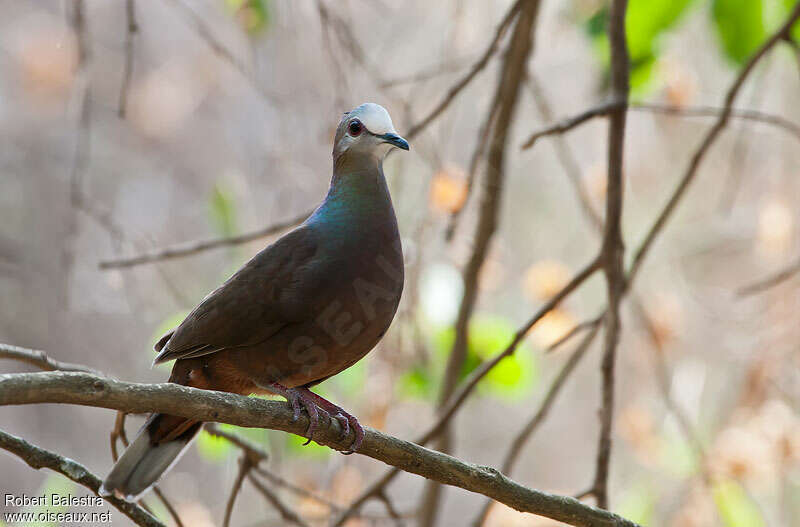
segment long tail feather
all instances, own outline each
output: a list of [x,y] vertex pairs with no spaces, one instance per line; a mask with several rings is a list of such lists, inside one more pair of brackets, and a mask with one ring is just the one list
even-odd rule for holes
[[153,414],[148,419],[136,437],[116,463],[98,491],[102,495],[118,494],[130,500],[135,500],[144,493],[166,472],[174,465],[198,431],[202,423],[162,414]]

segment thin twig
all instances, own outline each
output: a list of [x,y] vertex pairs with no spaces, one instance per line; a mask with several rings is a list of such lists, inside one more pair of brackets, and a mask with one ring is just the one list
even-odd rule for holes
[[[31,467],[37,470],[45,468],[58,472],[67,478],[89,489],[96,495],[102,482],[99,477],[93,474],[84,466],[72,460],[36,446],[16,436],[0,431],[0,448],[12,453],[20,458]],[[165,525],[138,505],[109,495],[103,498],[138,525],[149,527],[166,527]]]
[[123,76],[120,89],[118,108],[118,117],[125,118],[127,110],[127,104],[133,72],[134,52],[134,44],[136,35],[138,31],[138,25],[136,20],[135,5],[135,0],[126,0],[125,8],[126,12],[127,28],[125,43],[125,47]]
[[549,345],[544,352],[551,353],[582,332],[588,329],[594,329],[603,320],[605,313],[595,318],[583,322],[575,326],[561,337]]
[[153,486],[153,492],[159,500],[164,506],[174,521],[177,527],[185,527],[177,511],[166,496],[159,486]]
[[192,25],[196,33],[212,50],[215,54],[234,68],[248,83],[264,102],[273,107],[278,101],[278,97],[264,88],[257,80],[241,60],[234,56],[232,52],[225,47],[214,35],[209,25],[195,12],[193,8],[185,3],[181,0],[168,0],[176,9],[181,11]]
[[[594,340],[599,328],[599,324],[594,324],[593,328],[583,339],[561,369],[550,386],[538,409],[526,424],[514,438],[506,454],[503,464],[502,471],[510,474],[518,460],[524,446],[547,416],[561,389],[589,348]],[[473,522],[473,527],[481,527],[484,523],[493,502],[488,499]]]
[[26,348],[0,343],[0,359],[8,359],[26,363],[46,371],[61,371],[84,372],[102,376],[103,374],[98,371],[79,364],[58,361],[50,358],[44,351]]
[[741,70],[726,94],[722,111],[717,120],[695,151],[680,181],[656,220],[648,231],[643,241],[635,252],[633,260],[627,273],[628,281],[632,280],[639,270],[656,237],[663,228],[697,174],[700,165],[706,154],[728,122],[733,112],[732,107],[743,84],[760,60],[779,42],[788,34],[794,24],[800,17],[800,2],[798,2],[782,25],[752,56]]
[[521,149],[528,149],[532,147],[539,138],[551,135],[558,135],[563,134],[584,123],[597,117],[603,117],[609,115],[610,112],[620,107],[621,103],[617,101],[610,101],[588,109],[578,114],[548,126],[531,134],[526,141],[522,144]]
[[[681,117],[719,117],[725,110],[724,108],[709,106],[679,106],[654,103],[634,103],[628,108],[632,111],[653,113]],[[740,109],[732,108],[730,114],[730,118],[767,124],[783,130],[800,140],[800,125],[779,115],[752,109]]]
[[603,241],[600,258],[606,279],[608,303],[604,334],[603,357],[601,365],[602,381],[602,404],[600,414],[601,426],[593,487],[598,506],[606,508],[608,504],[608,479],[611,451],[611,434],[613,418],[615,381],[615,364],[621,325],[619,308],[625,289],[625,276],[623,262],[624,245],[621,228],[624,186],[624,145],[629,87],[629,58],[625,32],[625,18],[628,0],[613,0],[609,13],[608,34],[611,52],[611,95],[617,107],[609,114],[608,137],[608,159],[607,163],[608,183]]
[[710,476],[704,468],[705,450],[699,438],[693,428],[689,418],[672,396],[670,378],[665,359],[665,351],[653,322],[641,300],[634,295],[631,301],[631,305],[645,330],[652,344],[656,379],[667,410],[674,416],[681,432],[696,451],[704,481],[708,484],[711,480]]
[[[599,104],[576,115],[547,126],[531,134],[521,148],[526,149],[530,148],[542,137],[554,135],[561,135],[595,118],[607,116],[619,107],[619,103],[612,101]],[[681,117],[719,117],[726,112],[726,107],[702,106],[682,106],[653,103],[632,103],[629,107],[630,111],[646,112]],[[731,109],[729,111],[729,118],[746,120],[770,125],[779,128],[800,139],[800,125],[790,120],[778,115],[751,109]]]
[[736,295],[740,297],[750,296],[764,291],[778,285],[800,273],[800,258],[798,260],[772,274],[764,278],[750,284],[742,287],[736,291]]
[[232,485],[228,500],[226,504],[223,522],[223,527],[229,527],[235,501],[241,489],[244,478],[248,475],[250,470],[252,467],[252,460],[244,451],[239,462],[239,469]]
[[517,0],[505,15],[495,31],[494,35],[488,46],[477,62],[472,66],[470,70],[451,87],[443,98],[431,112],[417,123],[410,127],[407,137],[412,138],[422,131],[444,112],[447,108],[460,93],[476,76],[481,71],[485,68],[491,58],[497,50],[500,42],[519,11],[523,0]]
[[261,466],[257,466],[252,469],[254,471],[274,484],[283,488],[299,496],[313,500],[324,505],[334,511],[339,511],[343,509],[340,505],[321,495],[299,486],[270,471]]
[[[584,216],[592,227],[598,232],[603,232],[603,220],[595,209],[585,186],[582,181],[581,172],[575,157],[563,135],[557,134],[554,143],[556,154],[572,186],[583,212]],[[533,73],[529,72],[526,84],[530,91],[542,118],[546,121],[552,121],[554,117],[553,111],[537,78]]]
[[[196,389],[172,383],[152,384],[129,383],[78,372],[0,374],[0,405],[52,403],[101,407],[133,413],[163,413],[200,421],[218,421],[240,426],[267,428],[302,435],[309,426],[306,415],[294,420],[290,405],[284,402],[270,401],[228,393]],[[364,441],[358,453],[421,476],[488,496],[522,512],[529,512],[578,526],[613,525],[620,527],[635,525],[610,512],[583,504],[566,496],[557,496],[522,486],[492,468],[466,463],[458,459],[382,433],[366,426]],[[314,439],[319,444],[343,451],[350,448],[351,436],[343,437],[339,421],[322,414]]]
[[384,80],[378,87],[382,89],[386,89],[395,87],[406,84],[415,84],[431,80],[441,76],[458,72],[465,68],[466,62],[462,60],[456,60],[451,62],[445,63],[404,76]]
[[255,469],[259,462],[267,460],[268,454],[258,446],[238,435],[230,433],[222,429],[215,423],[207,423],[203,426],[206,432],[213,436],[222,438],[236,446],[246,455],[252,460]]
[[217,238],[206,240],[188,242],[167,247],[150,252],[146,252],[134,257],[101,261],[98,266],[102,269],[124,268],[175,258],[185,257],[212,249],[246,243],[278,233],[297,225],[306,219],[312,211],[308,211],[296,217],[286,221],[276,223],[264,228],[235,236]]

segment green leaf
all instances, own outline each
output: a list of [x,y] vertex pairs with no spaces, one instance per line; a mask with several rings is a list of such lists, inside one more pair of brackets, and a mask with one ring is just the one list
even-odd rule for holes
[[235,208],[234,199],[231,192],[221,185],[217,184],[212,191],[209,206],[209,214],[212,225],[222,236],[230,236],[236,233],[236,229]]
[[764,24],[764,8],[762,0],[714,0],[712,10],[713,23],[724,52],[727,57],[738,64],[744,63],[763,42],[766,38],[766,32]]
[[712,490],[714,500],[724,525],[728,527],[764,527],[765,522],[758,507],[747,494],[741,485],[732,480],[725,480],[715,484]]
[[630,0],[626,14],[626,33],[631,61],[635,64],[656,58],[657,53],[657,40],[664,32],[674,26],[685,12],[687,7],[691,4],[692,0]]

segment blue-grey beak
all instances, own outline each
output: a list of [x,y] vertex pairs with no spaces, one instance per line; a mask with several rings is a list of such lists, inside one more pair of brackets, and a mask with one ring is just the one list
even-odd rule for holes
[[387,133],[379,136],[377,136],[385,142],[390,144],[403,150],[409,151],[410,147],[408,143],[405,139],[394,133]]

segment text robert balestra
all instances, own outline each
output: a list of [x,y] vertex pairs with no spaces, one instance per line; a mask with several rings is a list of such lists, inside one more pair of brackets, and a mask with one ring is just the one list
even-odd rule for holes
[[6,493],[4,496],[4,505],[7,507],[23,507],[34,506],[39,507],[46,506],[95,507],[103,505],[103,498],[89,495],[85,496],[79,496],[58,494],[54,494],[29,495],[25,494],[17,495]]

